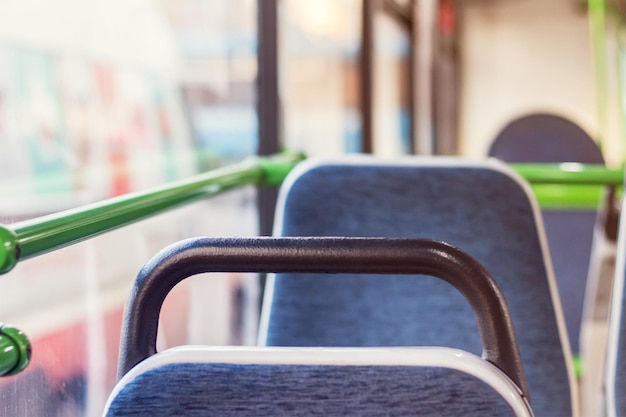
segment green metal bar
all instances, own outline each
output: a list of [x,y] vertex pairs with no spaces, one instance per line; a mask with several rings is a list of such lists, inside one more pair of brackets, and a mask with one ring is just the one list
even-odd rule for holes
[[514,169],[531,184],[560,184],[565,185],[569,184],[578,185],[622,185],[624,178],[624,172],[623,168],[614,169],[606,167],[602,165],[595,165],[575,163],[562,163],[560,164],[510,164]]
[[279,184],[285,176],[304,156],[297,154],[285,153],[269,157],[253,157],[236,164],[192,177],[188,179],[143,192],[134,193],[30,220],[0,227],[0,274],[10,271],[19,261],[31,258],[75,243],[193,201],[216,195],[233,188],[248,185],[273,186]]
[[605,0],[588,0],[589,25],[591,37],[594,66],[597,107],[597,113],[600,131],[600,138],[599,143],[601,148],[605,148],[605,144],[609,135],[609,101],[610,94],[608,82],[609,73],[608,70],[608,58],[606,46],[606,7]]
[[603,202],[603,198],[605,191],[605,187],[597,185],[582,185],[570,184],[566,185],[558,184],[531,184],[532,190],[541,208],[545,210],[597,210]]
[[12,326],[0,323],[0,377],[8,376],[17,374],[26,368],[30,361],[31,355],[31,346],[29,341],[24,333]]
[[548,164],[510,164],[514,169],[531,184],[532,189],[542,209],[553,210],[597,210],[603,202],[605,187],[622,187],[624,179],[624,168],[608,168],[602,165],[597,165],[574,163]]

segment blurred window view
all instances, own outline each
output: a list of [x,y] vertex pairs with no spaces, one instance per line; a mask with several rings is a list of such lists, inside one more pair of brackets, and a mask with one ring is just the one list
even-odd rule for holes
[[285,147],[304,151],[308,156],[336,154],[361,151],[360,139],[361,123],[359,112],[359,82],[358,73],[359,61],[361,0],[285,0],[280,3],[279,37],[280,87]]
[[192,1],[162,0],[161,4],[168,20],[181,60],[179,79],[185,112],[190,126],[194,145],[198,149],[201,165],[203,169],[239,160],[244,157],[255,153],[257,133],[255,82],[257,73],[256,43],[256,2],[252,0],[220,1]]
[[412,146],[410,97],[412,93],[410,82],[410,53],[411,41],[409,29],[380,9],[374,18],[374,118],[374,153],[383,156],[395,156],[412,153]]
[[[62,0],[51,2],[32,0],[1,2],[0,11],[0,222],[8,224],[159,185],[240,160],[257,152],[256,87],[256,0]],[[59,417],[100,416],[115,379],[122,310],[133,279],[143,264],[164,247],[183,238],[194,236],[253,235],[257,233],[254,189],[247,188],[181,208],[23,263],[0,279],[0,294],[7,294],[0,305],[0,322],[14,324],[27,334],[33,343],[33,360],[27,371],[15,377],[0,379],[0,416]],[[158,349],[181,344],[254,344],[258,297],[258,278],[242,274],[216,274],[187,281],[170,294],[162,310]]]

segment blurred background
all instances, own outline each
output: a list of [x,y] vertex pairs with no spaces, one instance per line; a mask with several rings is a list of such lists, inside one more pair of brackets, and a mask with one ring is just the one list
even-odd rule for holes
[[[2,0],[0,10],[0,223],[8,224],[166,183],[255,155],[285,148],[316,156],[364,152],[389,157],[411,154],[458,155],[482,159],[499,131],[511,121],[531,113],[555,113],[577,124],[601,145],[608,165],[619,165],[624,159],[623,66],[626,58],[619,2],[562,0],[60,0]],[[0,416],[99,416],[115,380],[120,324],[125,299],[137,271],[155,252],[180,239],[195,236],[243,236],[269,233],[260,225],[256,190],[250,187],[178,209],[79,244],[28,261],[0,279],[0,321],[17,325],[33,339],[33,364],[20,376],[0,381]],[[258,277],[244,274],[217,274],[209,279],[192,279],[176,289],[164,306],[158,343],[160,348],[182,344],[255,344],[260,288]],[[269,67],[279,102],[267,101],[263,88]],[[278,37],[265,36],[273,25]]]

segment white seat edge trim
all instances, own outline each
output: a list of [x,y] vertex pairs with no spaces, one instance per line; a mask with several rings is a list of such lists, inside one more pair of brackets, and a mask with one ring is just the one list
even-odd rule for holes
[[350,348],[290,347],[228,347],[182,346],[166,350],[150,357],[135,366],[117,383],[108,400],[105,409],[105,415],[112,401],[125,386],[140,374],[168,364],[179,363],[211,363],[256,364],[315,365],[360,366],[423,366],[440,367],[457,370],[477,378],[490,386],[508,403],[517,417],[533,417],[531,408],[519,389],[508,377],[494,365],[471,353],[452,348],[437,347],[395,348]]
[[[617,413],[615,399],[617,394],[615,390],[615,386],[617,359],[619,347],[618,345],[621,321],[624,285],[626,262],[626,220],[620,218],[617,248],[617,256],[614,279],[609,318],[609,329],[607,345],[607,357],[604,380],[606,396],[606,412],[609,417],[615,417]],[[621,205],[622,214],[626,207],[626,199],[623,199]]]

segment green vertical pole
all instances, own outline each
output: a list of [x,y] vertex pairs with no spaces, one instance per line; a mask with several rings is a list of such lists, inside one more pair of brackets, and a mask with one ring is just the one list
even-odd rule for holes
[[622,142],[622,156],[621,161],[626,160],[626,43],[625,45],[626,29],[624,19],[620,14],[617,24],[617,42],[616,46],[617,50],[617,67],[618,75],[617,79],[618,83],[618,106],[620,114],[619,117],[619,122],[620,134]]
[[598,140],[599,146],[603,149],[609,134],[608,101],[609,101],[607,57],[606,40],[606,9],[605,0],[589,0],[588,4],[590,31],[594,64],[597,110],[600,132],[600,136]]

